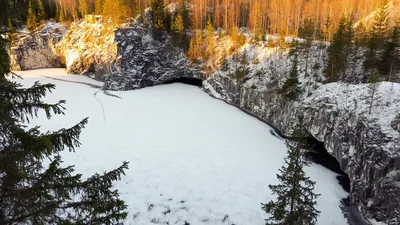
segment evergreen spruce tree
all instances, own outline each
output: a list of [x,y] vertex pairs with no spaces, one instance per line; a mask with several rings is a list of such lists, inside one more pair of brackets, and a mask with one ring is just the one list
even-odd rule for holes
[[175,17],[174,21],[171,25],[171,31],[173,32],[174,36],[173,36],[175,41],[177,42],[178,46],[182,46],[182,44],[184,36],[184,30],[185,30],[182,16],[179,14]]
[[9,44],[3,29],[7,24],[0,24],[0,185],[0,225],[25,224],[62,224],[66,225],[79,224],[117,224],[123,221],[127,216],[127,207],[119,197],[118,191],[112,188],[113,183],[121,178],[127,168],[126,162],[119,168],[103,174],[96,174],[84,180],[81,174],[75,174],[73,166],[63,166],[60,154],[63,150],[73,151],[80,145],[79,135],[87,122],[87,118],[71,128],[51,132],[41,133],[38,127],[28,129],[24,124],[28,123],[31,118],[37,116],[39,111],[44,111],[48,119],[53,115],[63,114],[63,101],[53,104],[48,104],[42,101],[43,97],[56,86],[49,84],[40,84],[36,82],[31,88],[24,88],[15,81],[9,79],[13,76],[10,70],[10,62],[7,50]]
[[347,62],[349,58],[353,38],[353,34],[352,23],[350,19],[344,15],[342,15],[337,29],[333,36],[332,41],[328,49],[328,61],[327,65],[325,69],[325,75],[328,82],[333,82],[337,81],[341,78],[344,79],[347,67]]
[[296,100],[298,97],[300,93],[299,83],[298,76],[298,55],[297,50],[294,55],[294,57],[292,61],[292,65],[290,73],[288,78],[287,78],[279,92],[284,99],[289,100]]
[[180,0],[179,5],[180,10],[180,14],[181,14],[184,26],[184,30],[188,30],[190,27],[191,22],[190,21],[189,13],[188,4],[187,0]]
[[41,23],[45,18],[46,14],[45,13],[44,5],[43,4],[43,0],[37,0],[37,23]]
[[182,16],[179,13],[174,19],[174,21],[171,26],[171,31],[181,34],[183,34],[184,30],[184,25]]
[[214,27],[211,21],[211,20],[210,16],[207,21],[206,32],[206,37],[207,49],[206,49],[208,57],[209,56],[213,56],[215,51],[215,45],[216,47],[215,40]]
[[164,29],[165,21],[164,23],[165,17],[164,13],[165,9],[165,1],[163,0],[152,0],[151,9],[153,20],[154,25],[153,23],[155,29],[160,30]]
[[[268,185],[274,195],[277,195],[277,200],[262,205],[263,210],[270,215],[266,222],[267,225],[315,225],[320,212],[315,208],[316,204],[316,199],[319,195],[314,193],[314,188],[315,182],[308,178],[303,170],[303,166],[307,164],[302,158],[302,149],[304,146],[304,141],[300,140],[295,143],[287,141],[288,152],[285,160],[285,164],[279,171],[280,173],[276,175],[280,183],[276,185]],[[301,128],[301,118],[292,135],[294,137],[302,137]]]
[[355,45],[357,45],[359,47],[363,47],[367,46],[368,39],[368,35],[367,30],[364,24],[365,23],[359,23],[355,30],[354,39]]
[[305,46],[306,57],[305,72],[305,76],[308,77],[309,75],[308,71],[309,69],[309,60],[310,52],[312,45],[312,41],[315,40],[316,36],[315,37],[315,32],[317,25],[312,19],[305,19],[302,26],[299,30],[299,37],[304,38],[305,40],[304,46]]
[[398,49],[400,46],[400,27],[396,25],[393,29],[390,39],[387,40],[383,47],[383,51],[380,57],[379,62],[379,70],[381,74],[387,77],[390,82],[391,80],[393,72],[394,71],[396,71],[399,64],[400,58]]
[[377,63],[379,59],[379,55],[387,38],[388,30],[388,5],[379,8],[377,12],[374,17],[374,21],[371,29],[369,35],[367,45],[367,50],[365,56],[364,67],[365,71],[370,71],[370,75],[371,77],[377,68],[378,68]]
[[196,41],[197,35],[193,31],[191,35],[192,36],[190,40],[189,47],[188,51],[186,55],[192,62],[194,62],[198,59],[197,44],[197,39]]
[[239,65],[238,69],[237,67],[235,73],[236,78],[238,81],[242,79],[248,75],[250,70],[249,71],[248,64],[248,54],[246,49],[245,49],[241,52],[240,56]]
[[227,72],[229,69],[229,65],[228,56],[226,51],[225,49],[221,58],[221,71]]
[[57,21],[62,22],[65,20],[65,16],[63,10],[61,10],[57,5],[56,12]]
[[32,1],[30,1],[29,4],[27,18],[27,29],[31,31],[34,31],[37,27],[37,19],[35,10]]
[[[320,26],[319,25],[315,23],[315,21],[311,19],[305,19],[303,22],[302,26],[299,28],[298,35],[301,38],[306,39],[304,40],[310,41],[316,38],[315,35],[315,30],[319,30],[318,31],[320,30],[315,28]],[[322,35],[318,34],[318,38],[319,37]]]
[[195,51],[196,59],[200,59],[199,58],[203,59],[204,55],[203,42],[203,32],[200,30],[198,30],[194,33],[196,33],[195,42]]

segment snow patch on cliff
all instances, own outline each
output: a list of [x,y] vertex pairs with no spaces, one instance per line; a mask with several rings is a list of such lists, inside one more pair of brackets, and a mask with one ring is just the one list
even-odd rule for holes
[[[381,132],[395,138],[399,138],[400,133],[391,127],[391,123],[399,113],[400,105],[400,99],[394,96],[400,96],[400,84],[396,83],[386,82],[376,83],[376,92],[372,100],[372,92],[373,84],[361,84],[355,85],[338,82],[323,85],[313,93],[313,95],[305,99],[303,103],[313,106],[321,104],[331,105],[344,113],[351,113],[365,118],[372,123],[375,123],[379,125]],[[395,149],[392,145],[397,144],[389,141],[387,149]],[[371,105],[371,100],[372,102],[371,113],[368,112]],[[397,151],[393,154],[399,154]]]

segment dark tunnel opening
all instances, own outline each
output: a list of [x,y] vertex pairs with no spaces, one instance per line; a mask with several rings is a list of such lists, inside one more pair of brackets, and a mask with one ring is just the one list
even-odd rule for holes
[[179,77],[181,78],[176,78],[165,82],[164,84],[182,83],[184,84],[191,85],[199,87],[202,87],[203,85],[203,81],[201,79],[195,78],[183,77]]

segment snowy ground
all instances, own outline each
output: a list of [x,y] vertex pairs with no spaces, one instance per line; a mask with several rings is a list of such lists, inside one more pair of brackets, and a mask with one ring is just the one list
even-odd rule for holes
[[[267,216],[261,209],[260,203],[272,200],[267,184],[276,183],[276,173],[282,164],[286,151],[285,143],[270,134],[270,127],[235,108],[210,97],[199,88],[181,84],[166,85],[127,92],[112,92],[123,99],[106,95],[97,89],[82,84],[70,83],[46,78],[42,76],[50,76],[62,79],[101,84],[86,77],[66,75],[62,68],[19,72],[24,78],[23,85],[30,85],[38,79],[43,83],[51,82],[57,84],[57,89],[46,97],[46,102],[55,102],[61,99],[67,100],[66,116],[58,116],[49,121],[43,116],[32,121],[31,125],[41,125],[43,131],[72,126],[85,117],[89,117],[89,124],[81,136],[82,147],[75,153],[64,153],[63,158],[66,164],[75,164],[77,171],[87,176],[93,173],[112,169],[120,165],[123,160],[130,161],[130,168],[125,177],[116,186],[129,207],[129,215],[125,224],[174,224],[185,225],[209,224],[262,225]],[[335,178],[336,174],[318,165],[312,165],[305,170],[313,180],[317,181],[316,192],[322,194],[318,200],[318,208],[321,212],[318,225],[346,225],[346,221],[339,207],[340,199],[348,196],[339,185]]]

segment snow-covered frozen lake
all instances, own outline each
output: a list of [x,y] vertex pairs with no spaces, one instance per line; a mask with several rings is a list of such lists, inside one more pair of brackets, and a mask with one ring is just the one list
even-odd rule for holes
[[[277,183],[276,174],[282,165],[286,152],[285,142],[269,134],[271,128],[265,124],[233,107],[210,97],[199,88],[182,84],[172,84],[125,92],[111,92],[122,99],[106,95],[101,91],[83,84],[70,83],[42,77],[47,76],[68,80],[101,84],[86,77],[66,75],[63,69],[46,69],[40,70],[17,72],[24,77],[22,83],[27,86],[38,80],[42,83],[53,83],[57,85],[57,89],[46,97],[45,101],[53,103],[61,99],[67,100],[65,116],[57,116],[50,120],[46,120],[42,113],[40,118],[32,121],[31,125],[41,125],[43,131],[73,126],[85,117],[89,117],[89,122],[81,137],[82,146],[74,153],[65,152],[62,156],[66,164],[75,164],[78,172],[88,176],[94,173],[116,168],[124,161],[130,161],[130,168],[126,175],[116,186],[129,207],[129,215],[125,224],[145,225],[150,224],[171,224],[185,225],[209,224],[262,225],[267,216],[261,209],[261,204],[270,201],[272,197],[268,185]],[[316,192],[321,194],[318,200],[318,208],[321,212],[318,225],[343,225],[347,223],[339,207],[341,199],[348,195],[337,182],[334,173],[321,166],[313,164],[305,169],[307,173],[316,183]]]

